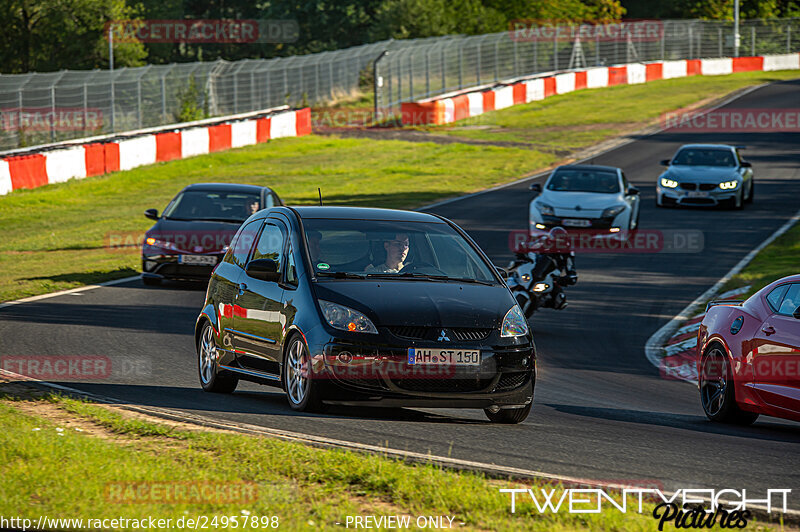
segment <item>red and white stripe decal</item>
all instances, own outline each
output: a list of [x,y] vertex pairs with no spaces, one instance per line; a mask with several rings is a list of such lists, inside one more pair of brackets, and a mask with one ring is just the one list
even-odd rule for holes
[[413,102],[402,103],[403,125],[444,124],[511,106],[543,99],[556,94],[563,94],[577,90],[629,84],[639,84],[662,79],[670,79],[696,75],[722,75],[738,72],[800,69],[800,53],[748,57],[663,61],[591,68],[585,70],[562,73],[524,80],[490,89],[479,89],[456,96]]
[[105,142],[99,142],[81,145],[70,145],[37,153],[23,154],[0,158],[0,196],[17,189],[30,188],[123,170],[127,170],[144,165],[184,158],[265,142],[273,138],[303,136],[311,133],[311,121],[310,108],[300,110],[284,111],[262,118],[238,120],[227,123],[146,134]]

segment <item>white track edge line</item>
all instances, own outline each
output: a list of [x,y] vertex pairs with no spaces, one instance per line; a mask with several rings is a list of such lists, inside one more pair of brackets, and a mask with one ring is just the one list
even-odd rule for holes
[[104,282],[100,283],[87,285],[71,289],[61,291],[38,295],[16,300],[0,303],[0,309],[24,303],[33,302],[60,296],[77,293],[107,286],[111,286],[136,280],[141,278],[140,274],[128,277]]
[[[800,210],[798,210],[786,223],[774,232],[766,239],[753,249],[719,280],[715,284],[700,295],[690,303],[677,315],[651,335],[645,345],[645,353],[649,362],[657,368],[661,368],[661,356],[663,345],[670,337],[673,332],[679,328],[680,323],[689,318],[698,305],[714,296],[722,287],[728,281],[752,261],[759,252],[794,226],[800,219]],[[695,379],[687,381],[697,385]]]

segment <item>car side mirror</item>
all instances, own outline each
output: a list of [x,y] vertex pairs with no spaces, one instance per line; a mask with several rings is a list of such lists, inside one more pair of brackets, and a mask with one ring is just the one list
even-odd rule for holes
[[741,161],[740,166],[744,168],[751,168],[752,166],[752,164],[750,162],[746,161]]
[[661,160],[660,163],[663,166],[670,166],[670,160],[668,159],[664,159],[666,160]]
[[507,270],[503,267],[495,266],[495,268],[499,275],[505,280],[509,279],[509,274]]
[[529,188],[533,193],[534,191],[534,197],[538,196],[542,191],[542,185],[539,183],[532,183]]
[[631,185],[628,188],[626,195],[634,196],[639,194],[640,190],[636,187]]
[[159,219],[158,212],[156,209],[151,208],[144,211],[144,213],[145,217],[153,220],[157,220]]
[[800,320],[800,306],[798,306],[793,313],[793,317],[796,319]]
[[249,277],[260,280],[270,282],[278,282],[280,279],[280,275],[278,271],[277,264],[273,259],[257,259],[249,262],[246,269],[246,273]]

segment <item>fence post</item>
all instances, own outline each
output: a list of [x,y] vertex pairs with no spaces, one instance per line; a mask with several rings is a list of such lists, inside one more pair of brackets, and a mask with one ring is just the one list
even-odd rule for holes
[[596,66],[600,66],[600,43],[599,32],[597,32],[595,37],[596,41]]
[[718,29],[718,57],[723,57],[723,50],[722,33],[722,29],[720,26]]
[[663,62],[665,59],[665,48],[666,32],[662,23],[662,35],[660,43],[661,59]]
[[494,66],[494,81],[499,81],[499,45],[500,41],[498,39],[495,43]]
[[50,86],[51,114],[50,126],[51,138],[51,142],[55,142],[55,121],[56,117],[55,106],[55,86]]
[[789,53],[791,52],[791,26],[787,26],[787,35],[786,48],[786,52]]
[[255,84],[254,73],[252,70],[250,73],[250,105],[248,110],[251,111],[256,110]]
[[23,110],[23,90],[21,87],[18,91],[18,111],[17,109],[18,117],[18,121],[17,125],[18,133],[18,146],[22,140],[23,128],[22,122]]
[[442,88],[442,92],[445,92],[446,88],[446,74],[445,57],[445,53],[446,45],[443,45],[442,48],[440,57],[441,59],[440,64],[441,62],[441,70]]
[[289,94],[288,83],[288,64],[288,60],[284,60],[285,64],[283,74],[283,83],[284,87],[283,96],[284,102],[288,101]]
[[315,65],[315,90],[314,101],[316,102],[319,98],[319,57]]
[[688,33],[689,51],[688,58],[694,58],[693,51],[693,33],[692,28],[690,25],[688,28]]
[[481,45],[482,37],[478,41],[477,46],[476,69],[476,84],[479,85],[481,84]]
[[111,104],[111,133],[115,133],[115,85],[113,75],[110,83],[111,97],[110,106]]
[[137,118],[138,128],[141,129],[142,127],[142,110],[141,87],[141,76],[137,80]]
[[756,54],[756,28],[755,26],[751,26],[751,56],[755,56]]
[[430,81],[429,58],[429,51],[425,51],[425,72],[426,86],[426,90],[425,97],[430,96]]
[[558,71],[558,54],[557,45],[558,25],[554,31],[553,44],[553,70]]
[[161,92],[161,121],[163,124],[166,120],[166,101],[165,76],[162,76],[160,80]]
[[379,81],[380,77],[379,74],[378,65],[381,59],[386,56],[388,52],[387,50],[383,50],[373,63],[373,73],[374,107],[373,125],[379,121],[379,92],[382,93],[379,89],[382,85]]
[[519,76],[518,52],[517,40],[515,38],[513,42],[514,58],[514,76],[517,77]]
[[233,113],[236,114],[238,113],[238,77],[235,72],[233,75]]
[[333,67],[332,65],[333,61],[329,61],[329,96],[331,100],[333,99],[334,95],[333,86],[334,88],[333,79]]
[[88,130],[88,90],[87,85],[88,84],[84,83],[83,88],[83,99],[84,117],[83,121],[84,125],[84,130]]
[[458,85],[459,89],[463,88],[463,46],[458,47],[459,58],[458,81]]
[[414,101],[413,76],[413,52],[409,52],[409,59],[408,63],[409,67],[409,101]]

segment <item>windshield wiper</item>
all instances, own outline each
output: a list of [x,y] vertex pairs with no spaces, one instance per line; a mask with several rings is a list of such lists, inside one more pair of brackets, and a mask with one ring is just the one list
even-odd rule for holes
[[319,271],[315,273],[318,276],[330,277],[342,279],[364,279],[365,277],[364,275],[355,273],[341,271],[335,272],[323,271]]
[[451,281],[480,284],[490,286],[494,284],[490,282],[471,278],[460,278],[443,275],[438,275],[424,274],[415,272],[395,273],[373,273],[367,274],[368,278],[376,277],[392,279],[390,278],[414,279],[438,281]]

